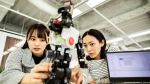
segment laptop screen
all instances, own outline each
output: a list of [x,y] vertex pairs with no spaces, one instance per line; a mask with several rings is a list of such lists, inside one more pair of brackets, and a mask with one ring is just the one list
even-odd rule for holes
[[123,52],[108,52],[107,55],[108,70],[110,78],[110,81],[113,82],[129,82],[133,81],[138,82],[150,81],[150,51],[127,51]]

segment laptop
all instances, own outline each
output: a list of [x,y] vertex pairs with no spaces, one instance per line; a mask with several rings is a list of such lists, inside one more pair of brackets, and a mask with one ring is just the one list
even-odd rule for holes
[[108,52],[107,55],[106,59],[107,57],[108,70],[110,81],[111,82],[150,82],[150,52],[149,50],[147,51],[132,51],[116,52]]

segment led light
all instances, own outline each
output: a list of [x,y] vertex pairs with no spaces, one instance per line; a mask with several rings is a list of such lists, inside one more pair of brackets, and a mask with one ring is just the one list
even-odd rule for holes
[[89,0],[85,3],[89,6],[92,7],[94,7],[100,4],[101,3],[102,3],[106,0]]
[[147,31],[143,31],[138,33],[132,34],[127,37],[131,38],[134,38],[140,36],[147,35],[145,34],[150,34],[150,30],[145,30]]
[[150,50],[150,47],[145,47],[144,50]]
[[73,13],[72,17],[74,17],[79,15],[83,12],[78,9],[76,7],[73,11]]
[[119,37],[119,38],[112,39],[107,41],[107,43],[112,43],[117,42],[123,40],[123,39]]

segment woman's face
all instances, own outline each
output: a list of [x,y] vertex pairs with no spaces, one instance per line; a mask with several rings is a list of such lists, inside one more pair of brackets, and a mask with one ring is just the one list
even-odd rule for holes
[[[33,54],[36,56],[40,56],[43,55],[43,53],[47,45],[47,42],[48,42],[48,36],[46,35],[46,41],[45,38],[38,38],[38,36],[37,36],[37,31],[35,29],[34,32],[32,34],[29,40],[29,37],[28,38],[27,42],[28,42],[29,49],[32,51]],[[29,36],[30,36],[30,35]]]
[[90,35],[86,35],[83,39],[83,43],[85,51],[87,52],[85,53],[89,53],[88,54],[91,58],[98,59],[96,60],[100,59],[100,55],[101,47],[105,46],[104,45],[104,41],[102,39],[102,42],[99,42],[95,37]]

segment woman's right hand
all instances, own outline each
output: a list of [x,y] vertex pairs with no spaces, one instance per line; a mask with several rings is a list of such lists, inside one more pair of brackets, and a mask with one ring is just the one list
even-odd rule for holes
[[24,77],[22,79],[20,83],[21,84],[44,84],[44,80],[48,78],[49,76],[49,72],[53,71],[52,70],[51,65],[52,67],[52,64],[46,63],[43,63],[36,65],[33,69],[32,68],[30,73],[26,73]]

